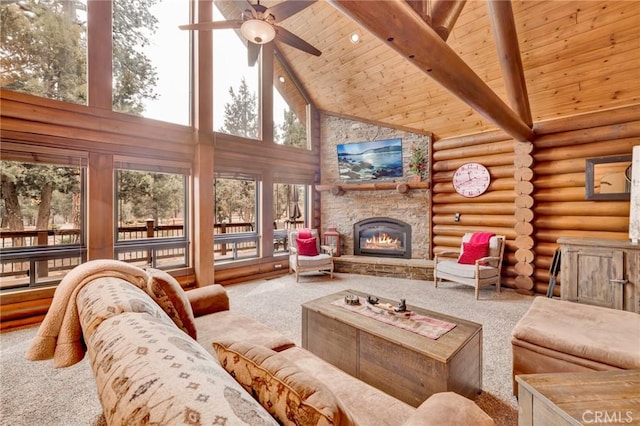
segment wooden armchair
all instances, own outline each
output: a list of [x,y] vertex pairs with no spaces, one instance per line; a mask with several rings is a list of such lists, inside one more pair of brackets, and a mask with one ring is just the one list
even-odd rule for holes
[[[505,236],[499,235],[492,235],[489,240],[488,255],[475,257],[472,253],[463,257],[465,246],[469,251],[476,250],[476,246],[470,245],[473,233],[468,233],[463,236],[460,251],[447,251],[438,253],[434,257],[434,276],[435,288],[443,280],[454,282],[471,286],[475,288],[475,299],[479,298],[479,288],[487,285],[496,284],[496,292],[500,292],[501,271],[505,242]],[[465,262],[470,263],[460,263],[460,261]]]
[[289,242],[289,272],[295,271],[296,275],[296,282],[299,282],[299,273],[313,271],[329,271],[331,278],[333,278],[334,263],[328,246],[321,246],[318,231],[314,229],[309,230],[311,237],[316,239],[312,242],[315,244],[315,250],[308,251],[310,242],[306,242],[305,247],[299,247],[298,241],[300,229],[290,231],[288,240]]

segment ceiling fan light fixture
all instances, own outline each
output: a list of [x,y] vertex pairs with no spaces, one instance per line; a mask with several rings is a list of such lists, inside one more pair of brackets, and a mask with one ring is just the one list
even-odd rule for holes
[[272,25],[262,20],[256,19],[251,19],[242,23],[240,30],[242,35],[248,40],[256,44],[265,44],[271,42],[275,38],[276,32]]

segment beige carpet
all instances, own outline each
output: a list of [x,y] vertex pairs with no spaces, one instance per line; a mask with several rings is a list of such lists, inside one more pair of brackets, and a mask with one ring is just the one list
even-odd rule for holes
[[[299,284],[292,275],[270,280],[259,280],[227,287],[231,301],[231,309],[247,314],[278,330],[299,344],[301,334],[300,303],[331,293],[350,288],[374,295],[395,299],[405,298],[408,305],[416,305],[483,324],[483,391],[475,401],[501,425],[517,425],[517,401],[511,394],[511,357],[510,332],[515,324],[528,308],[533,298],[520,295],[508,289],[498,295],[493,286],[480,290],[480,300],[475,301],[472,287],[445,284],[435,289],[432,282],[337,273],[333,281],[327,276],[303,275]],[[0,334],[0,424],[9,426],[41,424],[67,426],[96,424],[101,422],[101,410],[90,368],[86,360],[70,368],[54,369],[49,361],[29,362],[24,359],[24,354],[31,338],[35,335],[36,327],[29,327]]]

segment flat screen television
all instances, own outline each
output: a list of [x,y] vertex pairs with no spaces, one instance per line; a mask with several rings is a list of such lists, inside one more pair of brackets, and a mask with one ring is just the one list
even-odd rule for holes
[[346,181],[365,181],[374,180],[391,179],[403,176],[402,151],[402,139],[397,138],[375,141],[338,144],[337,149],[339,172],[339,179]]

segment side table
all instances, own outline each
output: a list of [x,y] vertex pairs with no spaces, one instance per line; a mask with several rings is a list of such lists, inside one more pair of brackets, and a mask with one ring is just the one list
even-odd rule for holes
[[613,371],[599,371],[579,373],[552,373],[519,375],[515,378],[519,385],[519,426],[568,425],[603,424],[640,424],[640,370],[617,370]]

